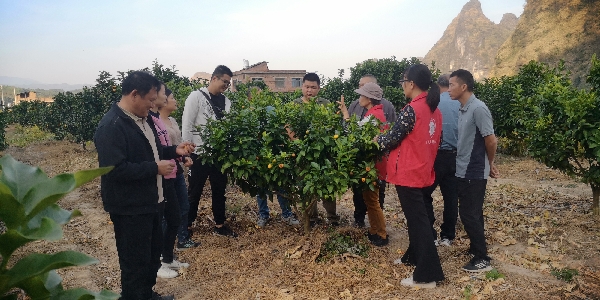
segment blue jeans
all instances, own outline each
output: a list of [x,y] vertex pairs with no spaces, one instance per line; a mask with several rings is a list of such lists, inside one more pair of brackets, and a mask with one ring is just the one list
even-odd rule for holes
[[185,241],[189,238],[189,234],[187,226],[188,215],[189,207],[189,203],[186,183],[185,182],[184,174],[182,173],[177,175],[175,179],[175,189],[179,203],[180,212],[182,221],[179,229],[177,233],[177,239],[180,243]]
[[[282,195],[277,195],[277,197],[280,207],[282,211],[282,217],[287,218],[293,215],[293,213],[290,206],[289,200],[287,198],[280,196]],[[257,195],[257,200],[259,211],[259,216],[263,218],[268,219],[270,214],[269,208],[268,206],[267,199],[261,197]]]

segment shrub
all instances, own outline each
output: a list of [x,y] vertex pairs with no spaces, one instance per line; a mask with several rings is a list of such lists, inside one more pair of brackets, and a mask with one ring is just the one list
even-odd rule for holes
[[[198,128],[204,144],[200,156],[203,162],[222,166],[222,171],[230,177],[244,191],[254,195],[272,196],[274,192],[284,194],[294,206],[300,204],[306,232],[309,232],[308,212],[319,200],[332,201],[347,191],[350,186],[359,186],[375,190],[377,175],[374,165],[378,152],[378,146],[372,141],[374,136],[379,133],[379,127],[370,123],[359,127],[356,121],[351,121],[346,131],[333,103],[329,105],[285,103],[279,95],[268,91],[263,91],[253,96],[252,101],[240,96],[233,105],[231,111],[220,121],[210,120],[204,128]],[[286,128],[294,132],[296,139],[292,140],[288,136]]]
[[77,210],[70,212],[59,207],[56,202],[69,192],[99,176],[108,172],[112,168],[105,168],[81,171],[71,174],[63,174],[50,178],[40,169],[23,164],[9,156],[0,157],[0,220],[6,226],[6,230],[0,234],[0,254],[2,258],[0,265],[0,299],[17,299],[17,294],[6,294],[15,287],[21,289],[32,299],[117,299],[118,295],[105,290],[97,293],[78,288],[66,290],[62,287],[60,276],[55,272],[56,269],[74,266],[82,266],[97,263],[95,259],[79,252],[71,251],[64,251],[52,254],[32,253],[18,260],[9,268],[12,254],[19,248],[33,241],[42,240],[54,241],[62,238],[62,226],[81,213]]

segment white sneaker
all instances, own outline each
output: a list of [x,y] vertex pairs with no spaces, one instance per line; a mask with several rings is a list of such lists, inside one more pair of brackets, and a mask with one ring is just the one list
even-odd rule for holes
[[401,285],[404,286],[410,287],[427,288],[434,288],[436,287],[436,283],[435,281],[426,283],[421,283],[415,282],[413,281],[413,277],[412,276],[401,280]]
[[172,269],[177,270],[181,268],[188,268],[189,266],[189,264],[187,263],[181,262],[174,259],[171,263],[168,263],[162,262],[162,266],[168,267],[168,268]]
[[163,262],[160,268],[157,273],[157,277],[162,278],[166,278],[166,279],[178,277],[177,276],[180,274],[175,270],[168,268]]

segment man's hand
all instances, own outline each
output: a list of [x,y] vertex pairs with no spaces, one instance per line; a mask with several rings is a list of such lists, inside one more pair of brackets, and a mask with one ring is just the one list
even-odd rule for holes
[[187,167],[191,167],[189,166],[193,165],[193,160],[189,157],[185,157],[183,158],[184,160],[184,166]]
[[172,172],[175,167],[175,163],[169,160],[162,160],[158,162],[157,161],[158,170],[158,174],[164,176],[172,173]]
[[340,101],[338,101],[340,112],[341,110],[344,120],[345,120],[350,118],[348,110],[345,104],[344,96],[342,94]]
[[290,129],[288,125],[286,125],[285,128],[288,136],[292,141],[298,139],[295,137],[295,133]]
[[488,175],[492,178],[499,178],[500,173],[499,172],[497,168],[493,162],[491,163],[490,164],[490,175]]
[[177,146],[176,152],[178,155],[185,156],[190,154],[194,152],[196,146],[194,143],[188,142],[183,142]]

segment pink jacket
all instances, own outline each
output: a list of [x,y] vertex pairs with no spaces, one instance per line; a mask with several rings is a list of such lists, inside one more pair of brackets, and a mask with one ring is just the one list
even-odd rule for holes
[[[163,121],[156,117],[152,115],[150,115],[155,125],[156,130],[160,141],[163,146],[171,146],[171,142],[165,125]],[[176,176],[177,168],[174,168],[172,172],[170,174],[163,176],[166,179],[172,179],[176,178]],[[175,160],[171,160],[175,165]]]

